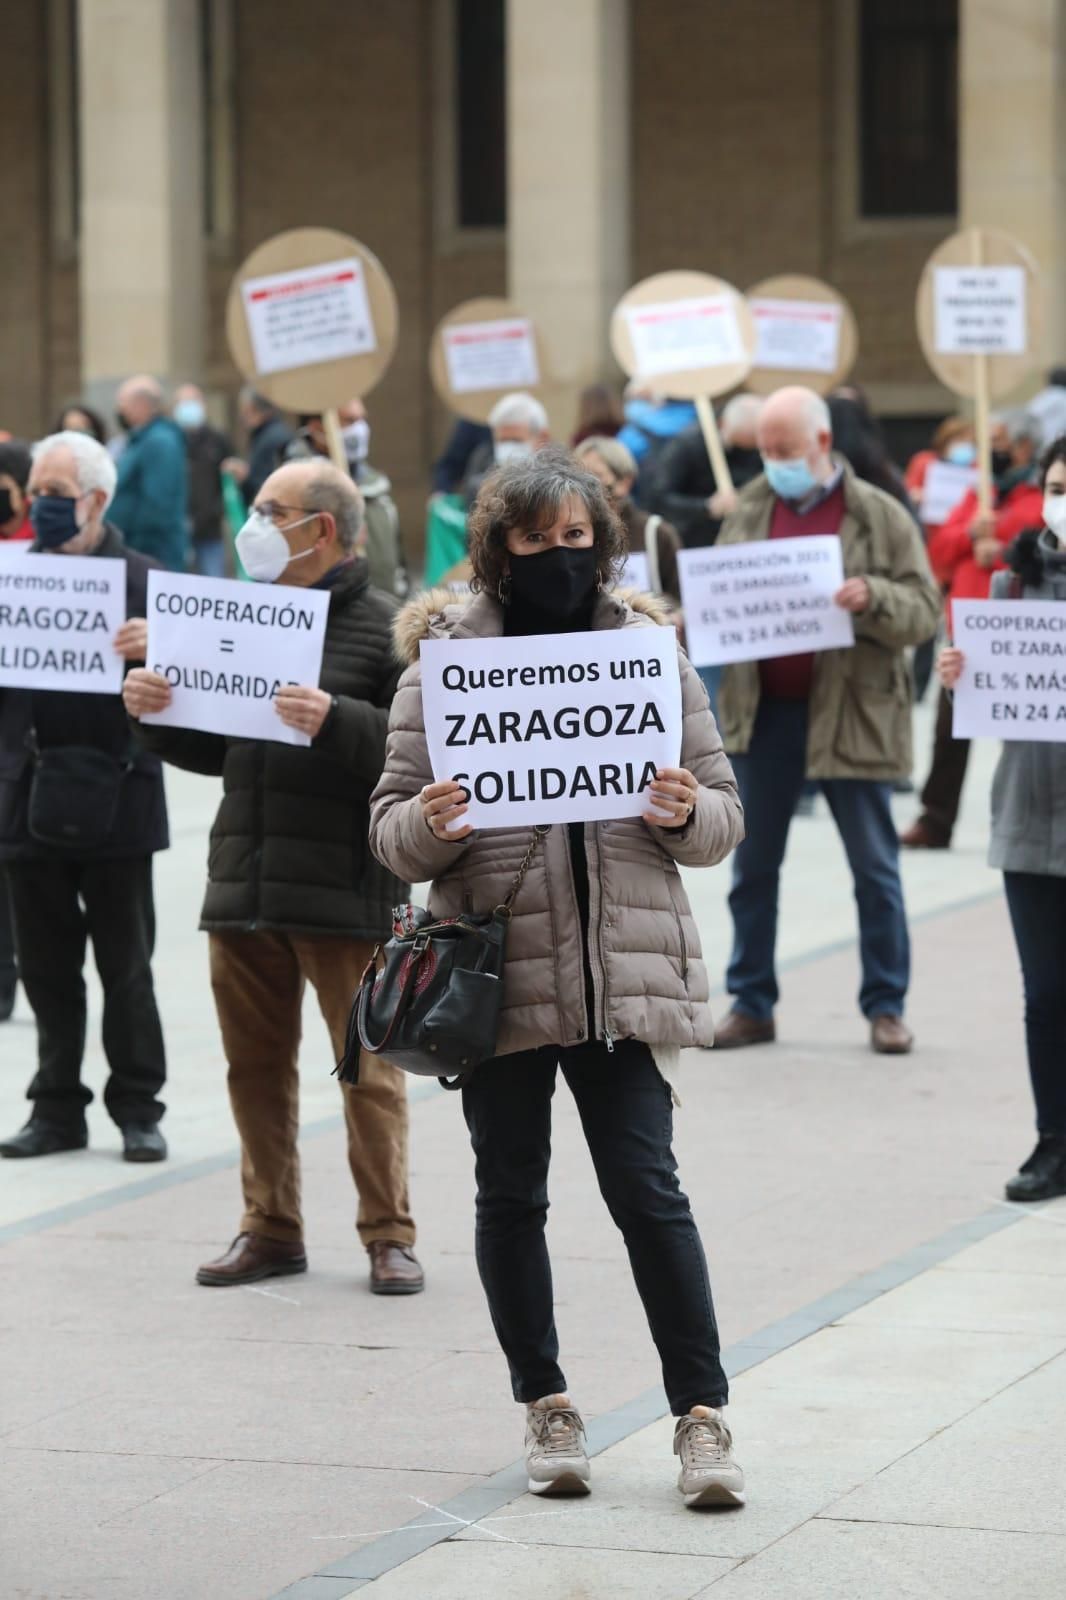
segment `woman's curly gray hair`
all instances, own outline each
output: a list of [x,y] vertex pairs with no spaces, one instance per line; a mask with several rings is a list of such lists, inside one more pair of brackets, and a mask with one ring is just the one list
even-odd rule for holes
[[474,575],[471,588],[496,593],[508,567],[507,534],[511,529],[542,530],[552,527],[572,499],[582,502],[592,524],[598,584],[607,589],[616,581],[628,550],[625,532],[600,480],[563,448],[551,447],[536,452],[532,457],[502,466],[491,473],[483,483],[469,517],[469,553]]

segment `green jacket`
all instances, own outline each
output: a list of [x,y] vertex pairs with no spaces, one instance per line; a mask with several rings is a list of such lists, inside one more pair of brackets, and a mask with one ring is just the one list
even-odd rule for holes
[[[935,635],[942,605],[917,527],[904,507],[890,496],[858,478],[844,465],[845,516],[840,529],[845,577],[865,576],[873,598],[868,612],[854,617],[855,647],[816,653],[809,709],[807,775],[813,779],[856,778],[884,781],[909,774],[912,765],[911,684],[903,651]],[[729,754],[744,753],[749,748],[760,698],[760,673],[757,661],[725,666],[719,693],[719,724],[725,748]],[[734,544],[767,539],[775,499],[763,474],[743,490],[737,510],[724,522],[718,544]]]

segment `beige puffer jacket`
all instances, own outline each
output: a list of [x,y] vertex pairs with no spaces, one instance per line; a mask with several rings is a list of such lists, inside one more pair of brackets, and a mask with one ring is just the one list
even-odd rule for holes
[[[743,838],[743,818],[734,778],[698,676],[679,650],[683,716],[681,764],[693,772],[701,786],[692,818],[683,829],[654,831],[638,818],[585,824],[590,894],[589,940],[598,1033],[609,1042],[632,1036],[654,1046],[708,1046],[714,1041],[707,979],[696,926],[677,866],[711,866],[723,860]],[[408,664],[393,701],[384,773],[371,800],[370,844],[375,856],[407,882],[433,880],[428,906],[435,916],[489,910],[507,894],[532,836],[529,829],[486,830],[458,843],[437,840],[423,819],[419,791],[433,779],[424,730],[418,646],[422,638],[483,638],[503,634],[503,608],[486,593],[462,603],[445,590],[420,596],[401,611],[394,626],[398,651]],[[587,1024],[581,930],[565,826],[553,826],[543,840],[515,904],[508,944],[498,1054],[585,1041]],[[662,612],[651,596],[604,594],[597,603],[592,628],[637,627],[662,620]]]

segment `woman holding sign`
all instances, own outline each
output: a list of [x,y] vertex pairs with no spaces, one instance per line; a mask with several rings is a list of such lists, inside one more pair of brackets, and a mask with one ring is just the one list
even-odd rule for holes
[[[1037,1115],[1038,1144],[1006,1188],[1009,1201],[1036,1201],[1066,1194],[1066,811],[1066,742],[1006,741],[993,782],[990,864],[1003,870],[1007,901],[1023,974],[1027,1055]],[[1008,553],[1009,570],[993,576],[991,598],[1066,602],[1066,439],[1063,435],[1050,448],[1043,462],[1043,530],[1022,535]],[[942,650],[937,668],[945,691],[954,689],[966,664],[961,649]],[[1032,669],[1066,674],[1059,661],[1034,661]]]
[[[667,1078],[681,1047],[712,1043],[707,977],[677,864],[709,867],[726,857],[742,837],[742,816],[733,775],[695,672],[671,644],[669,663],[680,662],[682,729],[679,765],[657,769],[631,815],[608,821],[473,830],[466,820],[470,792],[450,776],[436,782],[428,752],[419,651],[422,640],[455,640],[453,673],[462,671],[464,641],[504,637],[522,642],[505,672],[526,683],[552,655],[538,640],[603,629],[606,660],[612,630],[638,630],[660,619],[649,595],[627,604],[608,591],[625,553],[620,525],[601,482],[560,451],[502,467],[484,484],[472,512],[470,545],[476,597],[466,606],[443,594],[424,596],[401,613],[396,635],[408,666],[393,704],[385,770],[372,802],[371,847],[383,862],[412,881],[433,880],[430,910],[439,917],[488,910],[503,901],[532,841],[538,842],[511,921],[497,1054],[477,1067],[463,1089],[464,1112],[477,1159],[477,1260],[498,1337],[509,1363],[514,1396],[527,1407],[527,1461],[532,1492],[586,1492],[589,1476],[583,1425],[560,1370],[545,1236],[551,1100],[559,1067],[576,1100],[604,1199],[624,1236],[676,1416],[681,1490],[688,1504],[737,1504],[743,1499],[743,1480],[722,1415],[727,1391],[703,1250],[672,1154],[672,1097]],[[599,689],[603,701],[641,700],[635,687]],[[518,739],[539,713],[503,713]],[[476,694],[460,715],[469,741],[479,708]],[[518,761],[523,771],[537,761],[539,740],[528,740]],[[473,757],[467,749],[455,751],[459,766]]]

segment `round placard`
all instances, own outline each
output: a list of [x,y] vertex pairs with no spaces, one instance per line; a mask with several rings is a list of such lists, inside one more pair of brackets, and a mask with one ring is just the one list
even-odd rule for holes
[[[938,348],[938,269],[1013,269],[1001,283],[1005,342],[1016,343],[1019,324],[1023,332],[1025,348],[1007,353],[984,353],[988,398],[995,399],[1009,393],[1023,381],[1042,358],[1042,288],[1039,269],[1025,246],[1006,233],[988,227],[975,227],[961,231],[947,239],[929,256],[919,283],[916,305],[917,326],[924,357],[937,378],[948,388],[961,395],[973,398],[979,394],[979,364],[974,354]],[[939,292],[941,307],[940,343],[957,343],[957,324],[945,316],[945,298],[950,285],[941,278]],[[1019,283],[1025,306],[1021,307],[1014,296],[1013,325],[1007,303]]]
[[754,352],[754,327],[745,298],[726,281],[697,271],[676,270],[651,276],[634,285],[620,300],[611,318],[610,341],[615,356],[623,370],[655,394],[683,399],[718,396],[740,385],[748,375]]
[[[753,315],[756,332],[756,356],[745,385],[751,392],[765,396],[784,385],[800,384],[824,395],[845,379],[855,365],[859,344],[856,319],[846,299],[828,283],[806,275],[784,274],[765,279],[750,289],[746,298]],[[786,302],[795,302],[795,325],[790,330],[787,317],[776,315],[773,302],[781,302],[781,311],[787,311]],[[774,364],[760,365],[760,341],[769,352]],[[829,322],[817,308],[837,307]],[[760,327],[765,316],[765,326],[760,337]]]
[[519,390],[536,393],[545,380],[544,347],[530,318],[518,307],[504,298],[478,297],[457,305],[438,323],[430,342],[429,369],[434,388],[445,405],[464,419],[486,423],[495,404],[503,395]]
[[[333,229],[309,227],[282,232],[258,246],[246,259],[231,282],[226,309],[226,334],[233,361],[244,377],[280,408],[298,412],[320,412],[369,393],[386,373],[394,353],[398,330],[397,300],[391,281],[375,255],[355,239]],[[307,359],[315,338],[349,347],[347,352],[330,359]],[[291,360],[295,363],[271,370],[257,361],[257,351],[271,363]],[[276,321],[268,327],[262,320],[267,304],[276,307]]]

